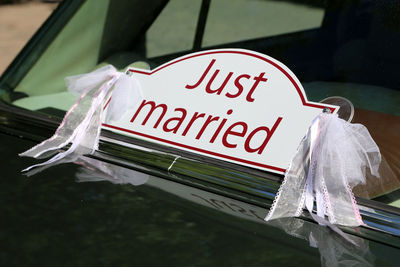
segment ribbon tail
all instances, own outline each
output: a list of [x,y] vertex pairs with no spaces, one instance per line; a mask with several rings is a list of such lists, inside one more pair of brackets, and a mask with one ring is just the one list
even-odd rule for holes
[[308,211],[311,213],[313,209],[314,203],[314,195],[313,191],[314,191],[313,179],[313,175],[311,170],[310,169],[306,180],[306,190],[305,195],[306,193],[305,200],[305,205]]
[[352,190],[355,185],[366,182],[365,173],[365,168],[369,167],[372,173],[377,173],[381,158],[379,149],[369,134],[367,129],[363,126],[359,124],[352,124],[345,121],[332,114],[323,114],[320,121],[322,122],[319,145],[319,153],[315,159],[318,163],[318,167],[315,174],[319,182],[318,187],[320,191],[324,196],[325,206],[330,223],[333,223],[352,227],[357,226],[364,225]]
[[[286,172],[285,177],[272,206],[265,220],[275,219],[285,217],[300,216],[305,206],[313,219],[321,225],[326,225],[348,241],[354,244],[335,224],[347,226],[358,226],[363,224],[353,192],[351,188],[359,183],[365,183],[365,167],[369,167],[372,173],[376,174],[381,160],[379,149],[363,125],[354,125],[338,118],[337,115],[324,113],[315,118],[305,137],[302,141]],[[314,201],[316,201],[317,210],[314,214]],[[293,210],[297,205],[297,211]],[[329,217],[329,222],[325,217]]]
[[[80,113],[82,108],[87,100],[88,96],[89,90],[84,92],[78,100],[67,112],[63,120],[57,129],[54,135],[35,146],[24,152],[19,154],[19,156],[24,156],[29,157],[38,158],[48,152],[59,149],[67,145],[73,139],[76,134],[76,130],[72,132],[72,129],[78,128],[75,125],[79,123],[82,118],[79,118]],[[74,128],[70,128],[74,126]]]
[[332,224],[327,220],[311,212],[310,213],[310,214],[314,220],[315,221],[320,225],[324,225],[328,227],[333,231],[342,237],[347,241],[351,243],[356,246],[358,246],[359,245],[350,238],[339,228],[336,225]]
[[118,73],[115,73],[111,80],[104,83],[98,88],[88,88],[66,114],[62,122],[53,136],[25,152],[20,154],[20,156],[26,156],[37,157],[45,153],[61,149],[70,143],[72,144],[66,151],[60,152],[45,162],[28,167],[23,171],[28,171],[36,167],[41,167],[58,162],[75,152],[80,154],[87,153],[93,153],[97,149],[99,136],[101,125],[101,119],[103,110],[101,107],[110,90],[119,77]]
[[320,190],[317,190],[316,193],[317,212],[317,215],[320,217],[325,217],[325,203],[324,199],[323,194]]
[[[28,150],[18,155],[36,158],[47,155],[53,151],[60,149],[70,143],[76,134],[76,129],[88,112],[92,103],[94,98],[98,95],[101,90],[108,90],[112,85],[109,80],[117,74],[115,68],[109,65],[90,73],[68,77],[65,79],[69,91],[73,93],[79,93],[80,96],[76,102],[67,112],[53,136]],[[99,88],[100,86],[100,90],[96,90]]]
[[302,140],[294,156],[288,169],[286,170],[284,179],[278,191],[271,207],[264,221],[269,221],[275,219],[287,217],[295,217],[300,216],[305,205],[307,181],[308,167],[307,163],[309,156],[309,149],[310,131],[308,131],[306,135]]

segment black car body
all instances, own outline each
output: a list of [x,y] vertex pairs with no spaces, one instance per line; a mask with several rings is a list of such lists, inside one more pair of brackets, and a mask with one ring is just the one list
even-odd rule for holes
[[[0,263],[6,265],[84,265],[211,266],[320,265],[320,257],[324,265],[397,265],[400,253],[399,164],[400,102],[398,66],[400,37],[399,1],[327,1],[322,4],[318,1],[235,1],[230,5],[220,1],[121,1],[67,0],[60,4],[1,77],[0,84],[0,126],[2,165],[2,225]],[[66,95],[62,80],[66,76],[88,72],[108,62],[121,69],[134,62],[135,67],[153,68],[179,56],[195,51],[223,47],[251,49],[276,58],[289,66],[302,82],[310,100],[319,101],[329,96],[340,95],[350,100],[356,108],[354,121],[365,124],[380,147],[390,170],[379,188],[370,184],[355,190],[360,211],[366,226],[341,229],[358,242],[355,248],[327,229],[316,224],[306,216],[266,224],[263,220],[282,180],[281,176],[132,138],[102,130],[99,150],[74,164],[56,166],[27,179],[19,171],[35,161],[18,158],[17,154],[52,135],[73,99]],[[264,9],[278,16],[257,18]],[[280,20],[293,22],[278,31]],[[265,34],[260,21],[273,26]],[[94,181],[98,183],[76,183],[76,177],[83,182]],[[104,173],[101,166],[111,171]]]

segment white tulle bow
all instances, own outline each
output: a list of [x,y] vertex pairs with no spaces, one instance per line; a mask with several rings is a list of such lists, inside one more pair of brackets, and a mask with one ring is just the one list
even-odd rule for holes
[[[136,79],[116,70],[113,66],[108,65],[90,73],[75,76],[67,77],[66,82],[69,92],[80,94],[80,96],[76,103],[70,108],[53,136],[19,155],[22,156],[41,158],[57,154],[45,162],[34,165],[27,168],[22,171],[27,171],[33,168],[46,165],[53,164],[74,154],[92,154],[98,147],[102,118],[105,102],[112,94],[105,120],[107,122],[111,120],[118,120],[129,109],[134,107],[142,98],[142,91],[140,85]],[[70,147],[67,149],[64,148],[71,143]]]
[[[332,224],[338,224],[348,226],[358,226],[363,224],[352,190],[355,185],[366,182],[366,166],[370,169],[372,175],[379,177],[378,170],[381,159],[381,155],[379,149],[364,126],[360,124],[351,124],[339,118],[334,114],[322,113],[314,119],[306,135],[301,142],[297,151],[286,173],[273,204],[265,220],[269,220],[286,217],[299,217],[305,207],[319,224],[326,224],[335,230],[339,230]],[[316,204],[316,215],[313,211],[315,200]]]

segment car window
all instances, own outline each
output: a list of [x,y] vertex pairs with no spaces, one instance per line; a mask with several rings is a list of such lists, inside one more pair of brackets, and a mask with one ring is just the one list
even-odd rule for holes
[[[397,71],[400,60],[400,1],[327,1],[291,0],[284,1],[238,0],[233,1],[211,0],[207,8],[202,4],[209,1],[185,1],[181,0],[161,1],[100,1],[86,0],[30,68],[20,80],[12,77],[2,81],[1,86],[8,90],[14,105],[39,112],[65,111],[75,102],[75,97],[67,92],[63,83],[64,77],[91,71],[106,64],[112,64],[121,70],[130,65],[146,68],[153,68],[184,54],[202,49],[225,48],[240,48],[253,50],[274,57],[289,67],[300,80],[310,100],[321,101],[327,97],[340,96],[349,100],[355,107],[353,122],[365,124],[380,148],[383,158],[380,180],[367,175],[367,184],[358,186],[354,190],[357,196],[378,200],[400,208],[400,76]],[[206,16],[201,48],[195,46],[195,36],[201,28],[199,14]]]
[[[202,46],[205,47],[224,44],[234,42],[254,39],[294,32],[320,27],[322,23],[324,12],[323,6],[319,5],[311,5],[307,2],[298,1],[295,3],[286,1],[256,0],[250,0],[246,1],[240,0],[218,0],[216,1],[211,1],[204,34]],[[248,17],[251,13],[251,19]]]
[[[145,36],[146,40],[146,57],[149,58],[190,50],[192,49],[194,40],[197,23],[201,2],[201,0],[188,1],[182,0],[177,0],[173,1],[169,1],[165,7],[146,32]],[[184,12],[175,12],[179,10]]]

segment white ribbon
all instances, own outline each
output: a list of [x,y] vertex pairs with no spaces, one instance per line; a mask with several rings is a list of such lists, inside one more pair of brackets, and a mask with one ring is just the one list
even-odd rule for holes
[[[381,158],[379,149],[364,126],[360,124],[352,124],[340,119],[337,115],[322,113],[314,119],[306,135],[301,142],[297,151],[293,158],[291,163],[285,174],[284,179],[271,208],[265,219],[266,221],[279,218],[300,216],[305,207],[316,222],[322,225],[327,225],[336,232],[343,234],[334,224],[338,224],[346,226],[358,226],[363,224],[352,190],[355,185],[366,182],[366,166],[370,169],[372,175],[379,177],[378,170]],[[316,201],[317,213],[312,212]]]
[[[106,118],[106,122],[120,119],[127,110],[134,107],[142,98],[142,91],[140,85],[136,79],[116,70],[113,66],[108,65],[93,72],[65,78],[69,92],[81,94],[76,103],[70,108],[53,136],[19,155],[37,158],[47,157],[57,153],[57,154],[45,162],[34,165],[27,168],[22,171],[28,171],[33,168],[41,166],[50,165],[72,156],[73,155],[92,154],[98,147],[103,112],[104,108],[105,100],[109,98],[112,88],[114,88],[109,104]],[[65,147],[71,143],[71,146],[65,150]]]

